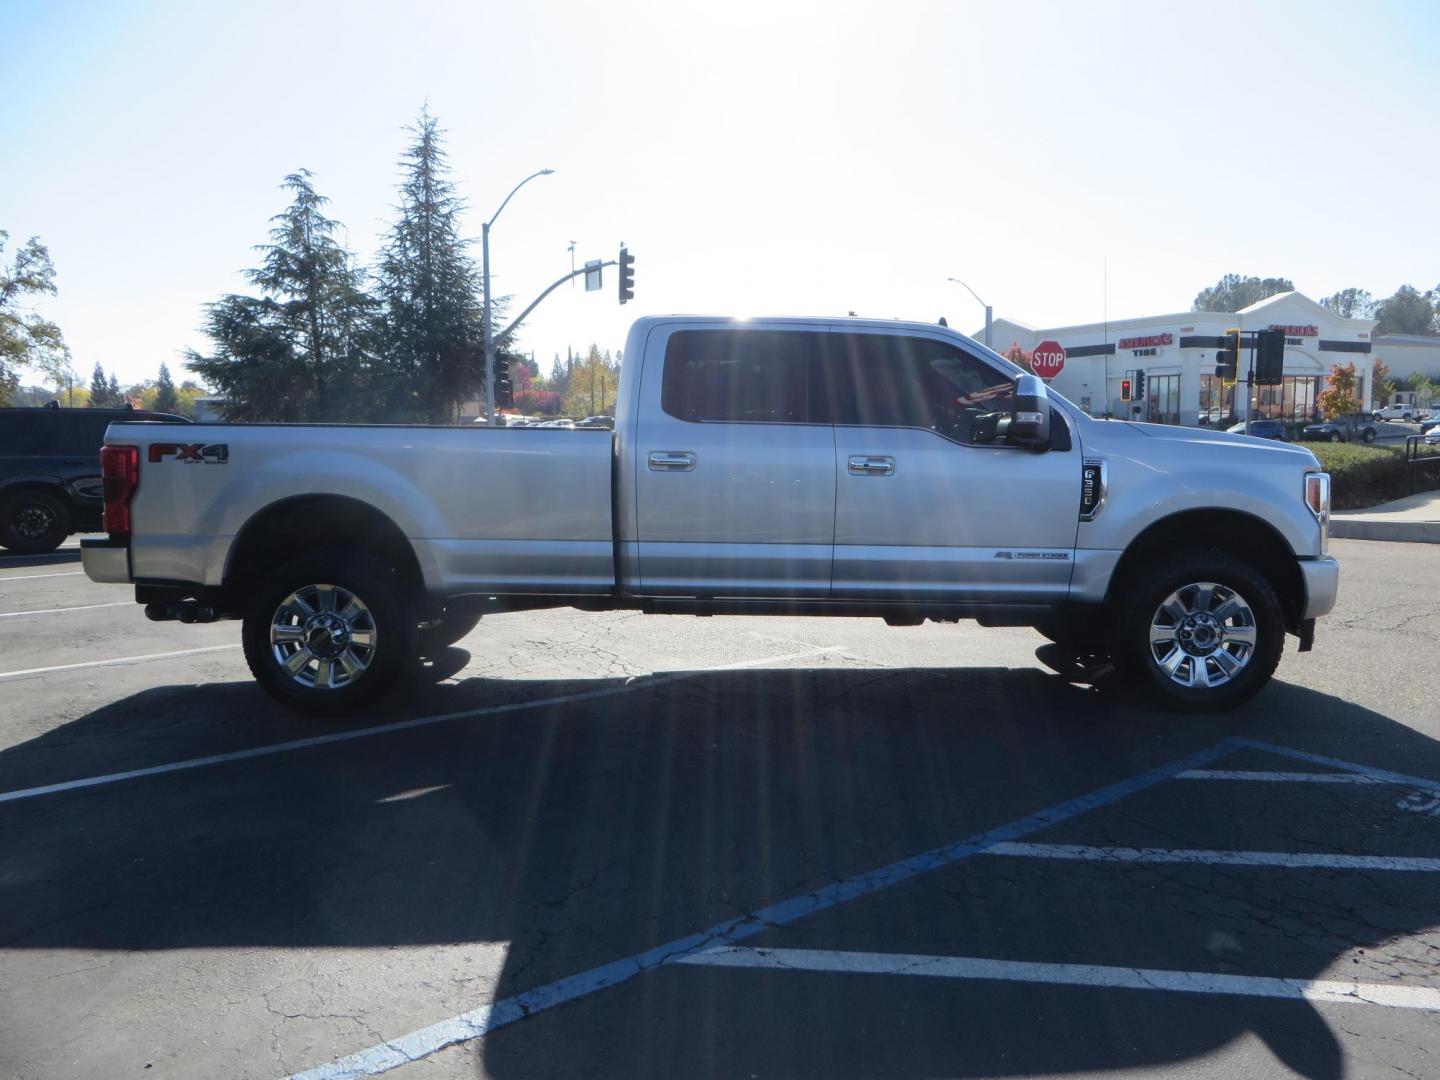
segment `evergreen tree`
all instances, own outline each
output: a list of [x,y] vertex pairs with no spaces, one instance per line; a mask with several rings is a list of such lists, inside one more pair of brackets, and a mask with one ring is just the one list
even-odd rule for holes
[[[19,368],[32,367],[51,379],[60,381],[69,368],[70,353],[57,326],[30,310],[24,302],[31,295],[56,294],[55,273],[47,248],[33,237],[16,251],[13,261],[7,265],[0,263],[0,406],[8,404],[19,385]],[[0,255],[8,242],[8,232],[0,229]]]
[[227,295],[209,306],[205,331],[217,346],[212,357],[187,352],[187,365],[229,401],[224,410],[228,419],[300,422],[374,419],[379,409],[368,392],[378,376],[373,358],[375,301],[365,292],[365,274],[333,236],[340,224],[321,212],[328,201],[310,184],[312,174],[303,169],[286,177],[281,187],[294,195],[288,209],[271,219],[270,244],[259,246],[263,263],[245,274],[262,296]]
[[122,407],[125,403],[125,396],[122,392],[116,376],[113,372],[109,375],[108,396],[109,404],[113,407]]
[[113,402],[111,395],[109,380],[101,364],[97,362],[93,371],[90,386],[90,407],[98,408],[109,407]]
[[435,424],[454,420],[460,404],[479,395],[484,386],[481,279],[457,224],[463,205],[455,192],[436,120],[423,108],[417,123],[408,129],[415,139],[403,155],[400,213],[381,254],[377,277],[385,311],[385,353],[392,370],[390,405],[397,417],[423,418]]
[[156,393],[154,407],[156,411],[174,413],[179,404],[175,385],[167,365],[162,361],[156,382]]

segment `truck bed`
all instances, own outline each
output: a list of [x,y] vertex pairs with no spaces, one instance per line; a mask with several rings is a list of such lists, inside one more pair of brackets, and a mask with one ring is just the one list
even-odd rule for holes
[[410,539],[427,585],[451,595],[486,592],[579,594],[608,593],[615,584],[611,517],[612,437],[609,431],[406,426],[215,424],[187,426],[182,433],[135,423],[111,426],[106,442],[140,446],[140,485],[133,503],[135,530],[130,569],[135,579],[221,584],[233,538],[258,509],[292,498],[320,493],[359,500],[381,511]]

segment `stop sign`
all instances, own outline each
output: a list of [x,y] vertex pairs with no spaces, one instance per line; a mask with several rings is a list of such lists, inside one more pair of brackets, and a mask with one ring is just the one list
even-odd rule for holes
[[1066,353],[1062,345],[1056,341],[1048,339],[1036,346],[1031,357],[1031,367],[1035,374],[1044,379],[1052,379],[1062,372],[1066,358]]

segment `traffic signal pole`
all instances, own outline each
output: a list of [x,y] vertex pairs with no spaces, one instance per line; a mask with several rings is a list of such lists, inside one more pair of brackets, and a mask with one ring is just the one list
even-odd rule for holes
[[[583,267],[563,276],[550,285],[538,296],[496,337],[496,341],[506,339],[533,310],[552,292],[559,286],[598,268],[593,266]],[[599,268],[618,265],[616,260],[610,260],[599,263]]]

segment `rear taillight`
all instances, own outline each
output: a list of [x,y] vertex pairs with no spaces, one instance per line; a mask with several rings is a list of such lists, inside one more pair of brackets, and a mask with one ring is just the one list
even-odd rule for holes
[[100,452],[104,504],[103,527],[112,540],[127,540],[131,532],[131,503],[139,485],[139,451],[137,446],[103,446]]

